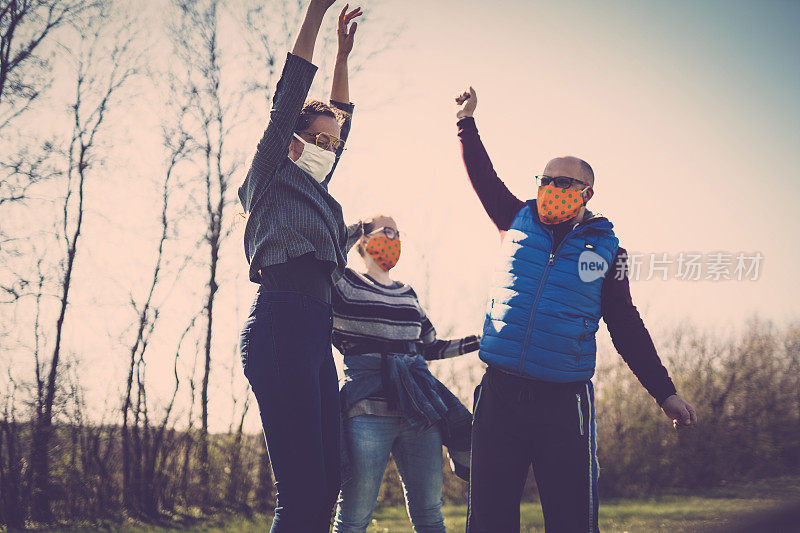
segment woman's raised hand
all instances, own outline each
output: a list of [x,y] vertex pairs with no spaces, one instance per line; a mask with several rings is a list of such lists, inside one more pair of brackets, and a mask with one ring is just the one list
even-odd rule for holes
[[470,86],[468,91],[466,91],[456,97],[455,100],[458,106],[457,113],[457,118],[460,119],[466,117],[471,117],[473,114],[477,105],[477,95],[474,89]]
[[311,4],[315,6],[315,7],[319,7],[325,10],[326,10],[332,6],[335,2],[335,0],[311,0]]
[[295,42],[292,54],[299,56],[309,62],[313,60],[313,53],[317,37],[326,11],[331,7],[335,0],[311,0],[308,6],[305,17]]
[[338,50],[337,55],[340,57],[347,57],[352,50],[354,42],[354,37],[357,27],[357,22],[353,22],[350,26],[350,22],[363,14],[360,7],[358,7],[349,12],[346,12],[350,4],[346,4],[339,15],[337,35],[338,35]]

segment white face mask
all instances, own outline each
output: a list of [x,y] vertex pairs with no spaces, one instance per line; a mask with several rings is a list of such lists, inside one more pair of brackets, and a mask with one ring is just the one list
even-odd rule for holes
[[330,172],[333,167],[336,157],[335,153],[329,151],[307,142],[295,132],[294,137],[304,144],[303,151],[298,160],[294,162],[298,167],[314,178],[317,182],[322,183]]

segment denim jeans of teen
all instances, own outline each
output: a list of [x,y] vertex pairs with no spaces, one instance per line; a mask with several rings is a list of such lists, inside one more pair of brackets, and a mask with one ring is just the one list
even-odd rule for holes
[[331,349],[332,307],[327,302],[299,292],[262,290],[257,295],[241,335],[240,345],[243,367],[258,403],[277,492],[277,502],[271,532],[276,533],[328,533],[340,482],[340,407],[337,375]]
[[376,503],[382,479],[391,453],[397,466],[402,481],[407,510],[416,533],[440,533],[446,531],[441,510],[442,476],[442,435],[438,424],[418,433],[401,417],[362,415],[344,420],[345,442],[350,448],[353,475],[342,487],[334,528],[334,533],[363,533],[369,525]]

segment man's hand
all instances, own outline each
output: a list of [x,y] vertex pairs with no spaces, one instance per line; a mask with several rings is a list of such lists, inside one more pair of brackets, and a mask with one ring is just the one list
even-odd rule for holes
[[673,420],[673,424],[676,430],[680,427],[690,427],[697,424],[697,417],[694,408],[676,394],[668,397],[662,404],[661,407],[666,416]]
[[346,4],[339,15],[337,32],[338,38],[338,45],[337,58],[342,59],[346,59],[352,50],[354,42],[354,37],[357,27],[357,22],[353,22],[348,31],[348,26],[352,20],[364,14],[359,6],[352,11],[346,12],[350,4]]
[[474,116],[473,114],[477,105],[477,95],[474,89],[470,86],[468,91],[463,92],[463,93],[455,98],[456,104],[458,105],[457,116],[458,119]]

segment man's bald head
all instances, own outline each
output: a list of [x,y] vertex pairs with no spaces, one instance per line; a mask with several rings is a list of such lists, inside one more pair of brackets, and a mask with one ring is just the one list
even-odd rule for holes
[[543,174],[551,177],[569,177],[580,181],[594,187],[594,174],[590,165],[583,160],[573,156],[556,157],[548,162],[544,170]]

